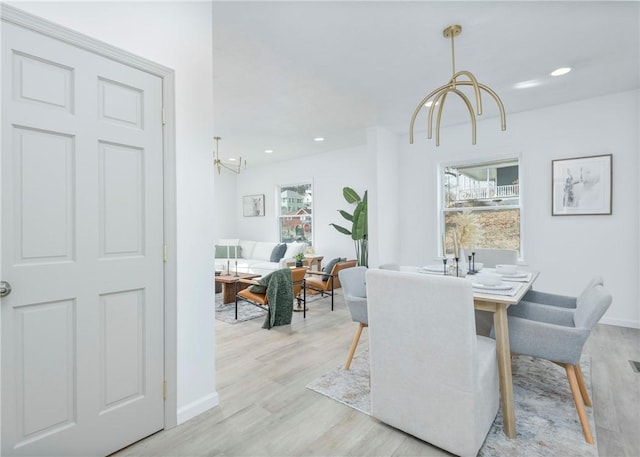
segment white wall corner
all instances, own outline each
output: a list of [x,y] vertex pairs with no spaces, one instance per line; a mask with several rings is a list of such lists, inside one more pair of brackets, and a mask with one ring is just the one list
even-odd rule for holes
[[399,185],[400,162],[398,147],[398,136],[384,127],[376,126],[367,128],[367,152],[374,166],[375,186],[369,190],[369,266],[375,267],[384,262],[398,262],[401,242],[399,235],[400,225],[399,200],[400,202]]

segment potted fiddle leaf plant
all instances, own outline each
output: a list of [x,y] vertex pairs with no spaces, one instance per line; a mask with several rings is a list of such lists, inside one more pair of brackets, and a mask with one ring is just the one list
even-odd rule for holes
[[338,210],[342,217],[351,223],[351,229],[349,229],[337,224],[331,223],[334,228],[340,232],[351,237],[355,244],[356,256],[359,266],[368,266],[368,226],[367,217],[368,213],[367,204],[367,197],[368,193],[365,189],[362,199],[357,192],[349,187],[343,187],[343,195],[348,204],[356,205],[352,214],[343,210]]

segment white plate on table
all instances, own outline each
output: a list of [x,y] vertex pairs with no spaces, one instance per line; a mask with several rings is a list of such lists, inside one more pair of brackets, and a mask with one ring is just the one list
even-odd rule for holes
[[419,268],[420,271],[432,272],[443,273],[444,269],[444,265],[427,265],[429,266],[424,266]]
[[500,275],[504,278],[518,279],[525,278],[528,276],[528,273],[524,272],[517,272],[514,274],[502,274]]
[[474,282],[473,281],[472,286],[475,288],[482,290],[490,291],[495,290],[493,291],[502,290],[509,290],[513,288],[513,285],[504,283],[500,283],[496,285],[484,285]]
[[525,277],[527,277],[529,273],[525,271],[517,271],[517,272],[513,274],[509,274],[499,273],[494,269],[496,268],[487,268],[482,271],[497,273],[504,278],[517,279],[527,278]]

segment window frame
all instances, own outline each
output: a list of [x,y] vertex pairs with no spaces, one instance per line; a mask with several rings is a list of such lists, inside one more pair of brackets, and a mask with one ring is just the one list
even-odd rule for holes
[[311,192],[311,202],[310,206],[311,210],[311,235],[310,240],[305,241],[309,246],[313,247],[315,243],[315,229],[314,204],[315,200],[314,193],[314,184],[312,179],[308,180],[305,180],[293,183],[281,184],[276,185],[276,216],[275,220],[278,237],[280,243],[283,243],[281,230],[282,226],[282,218],[292,216],[284,216],[282,213],[282,199],[281,195],[284,188],[309,185]]
[[[520,241],[519,243],[520,247],[518,255],[519,263],[524,263],[525,244],[524,233],[525,222],[524,201],[525,194],[524,189],[524,158],[521,152],[516,153],[487,156],[478,159],[470,157],[462,159],[449,161],[443,160],[438,162],[437,167],[436,192],[437,198],[437,216],[436,251],[441,258],[442,246],[442,233],[444,233],[446,212],[459,212],[467,209],[471,209],[475,211],[493,211],[503,209],[518,209],[520,222],[519,227]],[[498,207],[470,207],[446,208],[444,181],[444,172],[446,168],[451,167],[458,168],[490,165],[509,161],[516,161],[518,165],[519,201],[518,205],[506,205]]]

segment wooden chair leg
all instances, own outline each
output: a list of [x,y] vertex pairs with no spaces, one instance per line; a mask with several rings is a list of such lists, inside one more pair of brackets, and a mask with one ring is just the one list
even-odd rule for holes
[[580,365],[574,365],[574,369],[579,388],[585,405],[592,408],[592,405],[584,380]]
[[584,408],[583,400],[576,374],[575,365],[564,365],[571,390],[585,438],[586,442],[590,444],[594,444],[587,415]]
[[351,345],[345,365],[344,369],[349,371],[350,366],[361,335],[362,331],[367,324],[359,323]]

